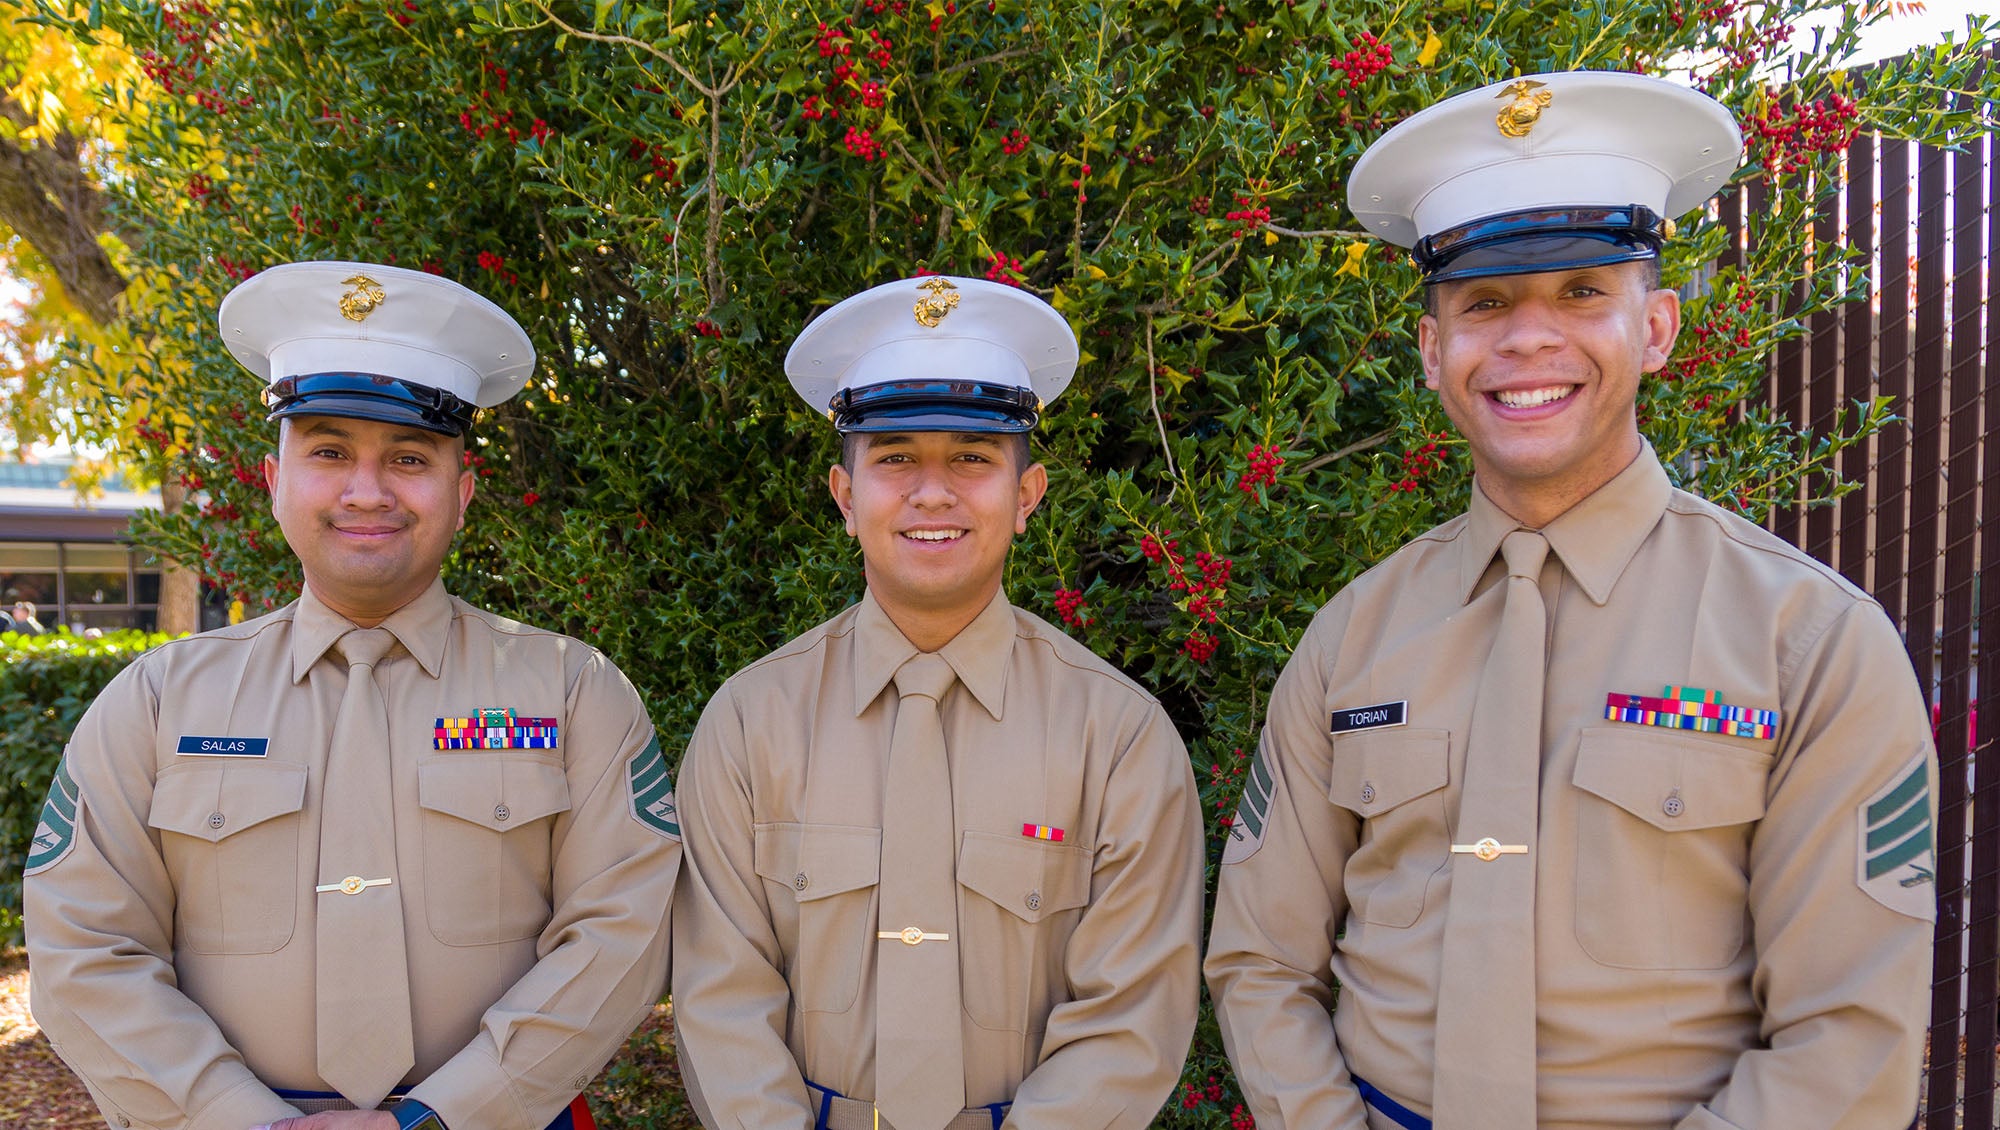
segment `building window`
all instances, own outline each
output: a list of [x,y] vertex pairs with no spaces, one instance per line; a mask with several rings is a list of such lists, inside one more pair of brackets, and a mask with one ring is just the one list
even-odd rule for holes
[[49,627],[66,626],[79,633],[92,628],[108,631],[124,628],[157,630],[161,564],[149,553],[115,543],[59,542],[0,542],[0,611],[10,611],[18,601],[36,604],[38,621]]

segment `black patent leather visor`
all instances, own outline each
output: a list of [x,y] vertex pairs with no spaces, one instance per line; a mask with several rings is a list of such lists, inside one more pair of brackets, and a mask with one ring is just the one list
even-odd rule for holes
[[1655,258],[1672,229],[1669,221],[1642,204],[1623,207],[1580,207],[1526,210],[1489,217],[1421,239],[1410,253],[1429,284],[1487,276],[1542,272]]
[[463,436],[472,423],[478,407],[444,390],[392,377],[356,372],[329,372],[286,377],[268,386],[262,394],[271,420],[300,415],[324,415],[410,425],[449,436]]
[[829,414],[838,431],[844,434],[916,431],[981,432],[1011,434],[1030,432],[1039,422],[1040,400],[1031,389],[989,383],[911,380],[886,382],[837,392],[829,403]]

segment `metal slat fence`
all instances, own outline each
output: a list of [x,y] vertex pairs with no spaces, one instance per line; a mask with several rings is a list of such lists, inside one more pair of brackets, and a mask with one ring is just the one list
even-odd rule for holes
[[[1882,394],[1907,421],[1842,454],[1839,473],[1863,486],[1833,506],[1777,508],[1769,527],[1875,595],[1903,630],[1913,666],[1932,700],[1940,765],[1935,970],[1922,1130],[1995,1127],[1996,1026],[2000,1011],[2000,696],[2000,648],[1980,645],[2000,638],[2000,277],[1992,253],[2000,243],[2000,148],[1989,134],[1957,153],[1862,134],[1846,152],[1838,184],[1814,219],[1815,239],[1845,247],[1858,257],[1838,268],[1848,283],[1866,283],[1869,299],[1812,317],[1803,335],[1782,345],[1771,360],[1766,402],[1794,422],[1824,432],[1841,405]],[[1722,201],[1719,214],[1733,234],[1722,265],[1733,265],[1756,237],[1765,188],[1754,182]],[[1794,309],[1804,296],[1796,291],[1781,298]]]

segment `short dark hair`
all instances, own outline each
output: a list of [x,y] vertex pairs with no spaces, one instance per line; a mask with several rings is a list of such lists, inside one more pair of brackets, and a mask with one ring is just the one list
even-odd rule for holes
[[[1650,258],[1636,261],[1643,265],[1642,276],[1649,290],[1660,287],[1662,272],[1661,259],[1657,255]],[[1437,314],[1436,288],[1440,284],[1426,283],[1423,288],[1422,300],[1424,313],[1433,316]]]
[[[996,437],[1009,454],[1017,474],[1024,472],[1033,462],[1030,442],[1027,433],[998,433]],[[841,435],[841,466],[851,474],[867,437],[876,433],[848,432]]]

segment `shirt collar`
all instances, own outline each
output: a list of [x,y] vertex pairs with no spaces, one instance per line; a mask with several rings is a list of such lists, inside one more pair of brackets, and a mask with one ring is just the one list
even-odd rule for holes
[[[431,678],[437,678],[441,670],[453,608],[441,580],[436,578],[425,592],[390,615],[380,626],[389,630]],[[358,626],[324,604],[307,584],[303,590],[294,616],[292,639],[292,680],[296,684],[304,680],[310,670],[341,637]]]
[[[1008,669],[1015,633],[1013,611],[1003,592],[997,592],[982,612],[939,651],[960,680],[994,719],[1002,718]],[[865,711],[891,682],[896,671],[917,651],[870,593],[863,596],[856,619],[854,665],[854,710],[857,717]]]
[[[1593,603],[1602,606],[1609,600],[1614,585],[1662,516],[1673,489],[1651,445],[1642,440],[1642,450],[1627,468],[1541,530],[1565,568]],[[1460,564],[1460,598],[1468,603],[1507,534],[1523,526],[1485,496],[1475,483]]]

